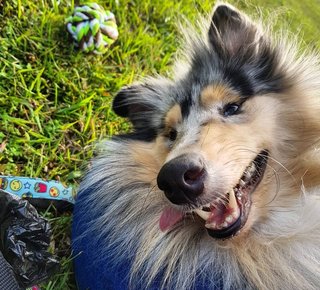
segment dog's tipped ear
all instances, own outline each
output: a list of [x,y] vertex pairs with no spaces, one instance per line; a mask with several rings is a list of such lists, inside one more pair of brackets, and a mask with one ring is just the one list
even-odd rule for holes
[[140,129],[146,126],[147,121],[149,117],[153,110],[153,106],[149,104],[145,101],[145,96],[149,92],[146,90],[144,85],[133,85],[121,89],[115,97],[113,101],[113,109],[116,114],[122,117],[125,117],[129,119],[133,125],[135,129]]
[[248,48],[252,49],[252,45],[255,41],[257,33],[257,27],[243,14],[230,5],[226,4],[219,4],[216,8],[213,14],[209,30],[209,40],[211,45],[218,55],[225,57],[231,57],[239,53],[244,53]]
[[171,103],[168,91],[168,82],[161,79],[149,79],[147,83],[135,84],[121,89],[115,97],[113,103],[113,109],[115,113],[122,117],[127,117],[133,125],[135,131],[157,130],[161,123],[162,114],[167,110],[169,104]]
[[129,113],[128,104],[127,106],[124,102],[126,98],[127,92],[128,92],[127,88],[124,88],[120,90],[114,98],[113,101],[112,108],[114,112],[118,115],[122,117],[128,117]]
[[123,88],[118,92],[113,101],[113,105],[112,105],[114,112],[118,115],[122,117],[128,117],[130,120],[133,115],[134,115],[147,109],[141,104],[137,101],[139,93],[140,90],[138,85],[135,85]]

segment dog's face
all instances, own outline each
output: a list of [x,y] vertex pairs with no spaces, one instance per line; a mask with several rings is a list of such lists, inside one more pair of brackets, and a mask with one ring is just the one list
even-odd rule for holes
[[226,239],[249,230],[254,223],[265,215],[264,206],[274,198],[275,187],[274,166],[270,157],[280,157],[280,145],[289,137],[281,130],[282,114],[285,109],[280,95],[290,87],[290,81],[280,69],[277,52],[259,30],[246,16],[226,5],[221,5],[215,10],[208,33],[208,45],[195,45],[190,55],[188,71],[174,82],[162,79],[148,81],[144,84],[136,85],[123,89],[114,99],[114,111],[120,115],[129,118],[134,126],[137,138],[150,144],[152,158],[136,155],[137,163],[141,157],[146,168],[153,168],[140,179],[156,185],[168,199],[168,206],[163,209],[160,219],[160,228],[164,231],[170,229],[182,219],[190,217],[201,220],[200,225],[205,226],[212,237],[220,239]]
[[[156,138],[161,152],[165,152],[163,159],[164,164],[157,175],[157,185],[174,205],[183,205],[184,211],[195,212],[203,219],[210,235],[216,238],[226,238],[234,236],[246,225],[251,224],[258,214],[251,214],[248,220],[252,207],[263,207],[270,199],[266,193],[266,184],[270,179],[272,171],[266,173],[269,152],[273,150],[274,142],[276,138],[276,114],[277,101],[269,97],[261,97],[244,100],[229,88],[210,85],[202,89],[198,102],[191,107],[188,115],[183,117],[180,104],[174,105],[165,116],[163,134]],[[160,220],[160,227],[164,230],[169,228],[183,216],[182,212],[168,207],[164,212]]]

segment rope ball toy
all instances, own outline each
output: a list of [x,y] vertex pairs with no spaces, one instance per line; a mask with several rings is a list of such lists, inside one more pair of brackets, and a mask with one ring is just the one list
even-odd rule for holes
[[118,33],[117,26],[114,14],[109,11],[105,11],[102,7],[95,3],[89,3],[84,5],[75,7],[72,15],[66,19],[67,29],[74,41],[74,45],[85,52],[92,52],[96,54],[102,54],[106,52],[111,44],[118,38]]

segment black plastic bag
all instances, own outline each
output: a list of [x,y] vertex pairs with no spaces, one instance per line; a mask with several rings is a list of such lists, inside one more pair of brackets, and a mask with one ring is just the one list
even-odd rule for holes
[[25,288],[44,281],[54,274],[58,268],[59,263],[52,254],[48,252],[50,241],[51,230],[48,221],[39,216],[35,208],[26,200],[16,200],[9,194],[4,191],[0,190],[0,250],[7,261],[11,265],[16,278],[20,286]]

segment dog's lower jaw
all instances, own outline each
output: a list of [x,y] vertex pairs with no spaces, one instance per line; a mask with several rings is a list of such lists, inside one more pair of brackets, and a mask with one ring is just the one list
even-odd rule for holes
[[208,228],[207,229],[208,234],[212,237],[218,239],[227,239],[232,237],[238,234],[240,230],[239,230],[241,227],[241,216],[239,216],[239,217],[232,225],[225,229],[219,230],[212,230]]

